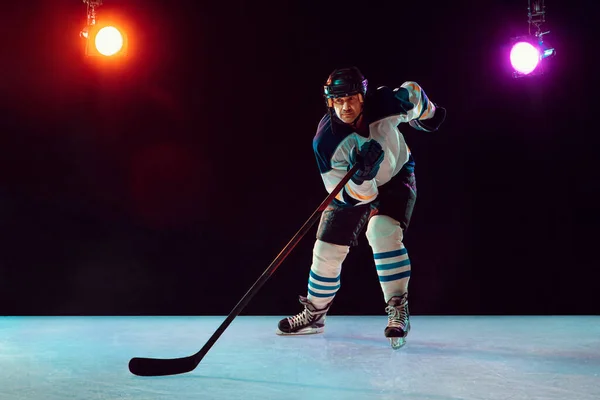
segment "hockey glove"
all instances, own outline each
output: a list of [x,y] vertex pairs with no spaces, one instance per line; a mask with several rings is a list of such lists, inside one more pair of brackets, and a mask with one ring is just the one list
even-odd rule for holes
[[370,140],[364,143],[359,152],[355,146],[350,155],[350,159],[351,165],[357,164],[360,166],[351,179],[355,183],[360,185],[365,181],[374,179],[378,172],[380,165],[384,158],[384,153],[380,144],[374,140]]
[[421,120],[416,119],[409,121],[409,125],[413,128],[419,130],[429,132],[433,132],[438,130],[438,129],[444,121],[446,116],[446,108],[436,105],[436,109],[433,117],[429,119]]

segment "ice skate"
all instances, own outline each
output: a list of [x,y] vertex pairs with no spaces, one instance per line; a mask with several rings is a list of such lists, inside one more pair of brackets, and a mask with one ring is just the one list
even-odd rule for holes
[[321,309],[317,309],[306,297],[300,295],[300,303],[304,306],[304,310],[297,315],[287,318],[282,319],[279,323],[276,333],[279,335],[301,335],[322,333],[324,331],[325,319],[326,314],[329,309],[331,302],[325,307]]
[[388,305],[385,310],[388,314],[388,324],[384,332],[385,336],[390,340],[391,347],[394,349],[398,349],[405,345],[406,341],[406,337],[410,329],[409,313],[407,297],[407,293],[403,294],[405,295],[392,297],[388,302]]

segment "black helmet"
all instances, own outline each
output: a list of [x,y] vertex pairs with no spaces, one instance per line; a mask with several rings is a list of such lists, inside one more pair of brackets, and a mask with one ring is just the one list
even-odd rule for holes
[[362,94],[361,102],[362,101],[367,91],[368,82],[357,67],[335,69],[329,76],[324,87],[324,96],[328,107],[332,107],[332,98],[345,97],[357,94]]

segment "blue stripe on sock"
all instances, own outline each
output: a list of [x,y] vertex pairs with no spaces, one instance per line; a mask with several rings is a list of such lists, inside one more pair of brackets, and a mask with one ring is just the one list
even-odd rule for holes
[[398,280],[409,277],[411,272],[410,270],[408,271],[404,271],[404,272],[392,275],[384,276],[379,276],[379,281],[382,282],[388,282]]
[[341,285],[339,284],[335,286],[328,286],[316,284],[313,282],[311,282],[310,279],[308,285],[314,289],[325,290],[335,290],[337,291],[340,287]]
[[406,259],[398,262],[386,264],[376,265],[376,269],[379,270],[388,270],[396,268],[405,266],[410,265],[410,259]]
[[314,292],[308,288],[308,293],[313,296],[323,298],[329,297],[333,297],[336,293],[323,294]]
[[407,250],[405,247],[401,249],[387,252],[379,253],[374,254],[374,259],[379,259],[395,257],[407,254]]
[[339,277],[332,278],[322,277],[316,274],[311,270],[310,272],[310,276],[314,279],[323,282],[334,283],[339,281],[340,277],[340,275],[337,276]]

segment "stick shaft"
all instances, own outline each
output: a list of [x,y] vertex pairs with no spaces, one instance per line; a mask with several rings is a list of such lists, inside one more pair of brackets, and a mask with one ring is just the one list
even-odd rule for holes
[[201,349],[196,354],[185,357],[170,359],[148,358],[133,357],[129,363],[129,370],[134,374],[140,376],[160,376],[180,374],[194,370],[215,343],[231,323],[242,311],[249,302],[285,259],[314,224],[320,215],[340,192],[358,168],[356,164],[347,173],[282,250],[258,279],[241,299]]
[[218,339],[231,323],[241,312],[264,284],[272,275],[319,218],[321,213],[325,210],[346,184],[359,167],[355,164],[346,174],[338,184],[311,215],[308,219],[281,251],[258,279],[241,299],[218,328],[209,339],[196,356],[196,361],[199,363]]

